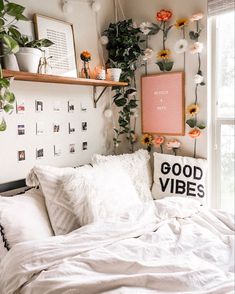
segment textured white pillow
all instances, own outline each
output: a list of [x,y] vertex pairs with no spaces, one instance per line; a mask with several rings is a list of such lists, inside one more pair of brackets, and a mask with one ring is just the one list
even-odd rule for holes
[[65,176],[63,182],[64,190],[69,197],[75,214],[81,226],[103,219],[112,218],[124,218],[129,217],[129,210],[134,207],[138,208],[138,207],[142,206],[142,202],[140,201],[139,196],[128,174],[120,164],[120,163],[107,162],[98,165],[89,170],[79,170],[72,176]]
[[105,156],[97,154],[93,155],[92,159],[92,163],[94,165],[106,162],[119,162],[125,170],[129,175],[138,193],[140,198],[144,201],[148,201],[152,200],[152,197],[150,189],[152,185],[152,173],[150,163],[150,156],[146,150],[141,149],[131,154],[113,155]]
[[[75,173],[75,168],[59,168],[48,166],[35,166],[27,177],[26,182],[28,185],[33,184],[32,179],[34,179],[39,182],[41,188],[44,196],[48,212],[50,219],[55,235],[61,235],[66,234],[70,232],[79,227],[79,225],[72,210],[69,199],[65,193],[61,184],[62,178],[67,175],[69,176]],[[85,166],[78,169],[93,169],[89,166]]]
[[154,182],[152,190],[153,197],[156,199],[160,199],[169,196],[175,196],[192,197],[199,200],[202,203],[205,197],[206,189],[206,177],[207,161],[203,159],[197,159],[189,157],[176,156],[172,155],[161,154],[154,152]]
[[3,234],[0,235],[0,263],[2,258],[6,255],[7,251],[6,247],[4,247],[3,236],[5,236],[5,240],[8,244],[10,248],[16,244],[25,241],[41,239],[53,236],[53,233],[48,216],[43,196],[40,190],[32,189],[23,194],[10,197],[0,197],[0,223],[3,229]]

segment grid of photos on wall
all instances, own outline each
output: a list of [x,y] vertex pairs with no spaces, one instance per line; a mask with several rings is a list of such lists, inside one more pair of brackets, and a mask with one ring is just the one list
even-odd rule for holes
[[[46,112],[44,101],[36,98],[35,103],[35,112],[39,114],[36,121],[35,126],[35,136],[43,136],[46,130],[48,134],[48,126],[43,120],[43,117],[40,117],[40,113]],[[51,124],[51,128],[49,131],[53,135],[58,136],[62,135],[60,134],[62,129],[66,129],[69,135],[76,134],[76,128],[74,122],[70,121],[63,125],[59,121],[54,120]],[[71,142],[68,142],[68,146],[67,153],[73,155],[79,150],[85,151],[88,150],[88,141],[81,141],[81,146],[77,146],[73,141],[73,136],[71,136]],[[16,103],[16,113],[20,115],[20,114],[24,114],[27,110],[25,105],[25,101],[19,98]],[[26,124],[22,120],[23,115],[20,122],[17,126],[17,136],[24,136],[27,132],[27,128]],[[35,150],[35,159],[38,160],[42,159],[46,156],[45,152],[45,148],[42,146],[38,146]],[[58,157],[62,155],[62,146],[58,144],[53,144],[52,142],[53,146],[53,154],[47,154],[47,156],[51,156]],[[22,149],[17,151],[17,158],[18,162],[26,161],[27,157],[26,154],[26,150]],[[76,108],[74,102],[68,99],[66,108],[68,113],[76,113]],[[55,101],[53,107],[53,112],[58,112],[62,111],[62,101]],[[86,120],[82,120],[80,128],[81,132],[88,132],[88,124]],[[87,112],[87,106],[81,103],[80,108],[80,112]]]

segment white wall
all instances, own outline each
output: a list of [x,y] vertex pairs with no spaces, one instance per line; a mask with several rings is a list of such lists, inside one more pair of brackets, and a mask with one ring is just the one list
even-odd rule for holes
[[[16,95],[16,99],[23,99],[26,103],[26,114],[13,114],[7,117],[8,131],[0,133],[0,183],[23,178],[34,164],[51,164],[57,166],[71,166],[90,162],[90,157],[94,152],[106,153],[110,146],[112,139],[111,123],[104,120],[103,113],[105,106],[109,104],[110,92],[98,103],[98,108],[94,110],[92,102],[92,88],[87,87],[52,84],[43,84],[27,82],[20,82],[14,81],[12,89]],[[41,1],[35,0],[15,0],[15,2],[27,7],[26,14],[31,18],[34,13],[50,16],[73,23],[75,35],[76,49],[78,53],[85,49],[90,51],[93,57],[91,67],[99,64],[95,15],[90,8],[89,4],[84,1],[71,1],[74,13],[66,15],[62,12],[60,0]],[[128,0],[122,0],[126,16],[139,23],[143,21],[155,22],[156,11],[166,7],[174,12],[173,20],[179,17],[187,17],[196,12],[202,11],[206,14],[207,1],[203,0]],[[197,69],[197,57],[187,54],[186,69],[186,106],[194,101],[194,90],[193,77]],[[113,0],[101,0],[102,8],[99,14],[99,20],[101,31],[105,29],[113,19]],[[178,138],[182,143],[181,154],[192,156],[193,150],[193,140],[187,136]],[[199,89],[199,101],[201,108],[200,116],[205,122],[207,109],[206,87]],[[203,130],[203,134],[198,141],[198,157],[206,157],[207,132]],[[201,39],[204,43],[205,47],[202,57],[202,69],[206,77],[206,16],[203,23],[204,29]],[[43,119],[47,127],[45,135],[35,136],[35,123]],[[151,37],[150,44],[155,53],[161,48],[160,35]],[[168,40],[170,49],[180,37],[178,30],[172,30]],[[45,112],[40,114],[35,112],[35,99],[44,100]],[[174,67],[175,71],[183,69],[183,60],[181,55],[173,55],[175,63]],[[77,111],[73,114],[67,114],[66,105],[68,99],[74,100]],[[46,153],[44,159],[36,161],[35,154],[37,147],[44,147]],[[75,122],[77,130],[74,135],[67,135],[67,121]],[[53,134],[51,130],[54,121],[62,123],[62,134]],[[25,123],[27,136],[17,136],[17,125],[21,123]],[[62,157],[54,157],[53,149],[54,144],[62,145]],[[52,109],[55,100],[60,100],[62,107],[61,113],[54,113]],[[149,73],[160,73],[153,57],[149,66]],[[26,160],[22,162],[17,161],[17,150],[26,150]],[[68,154],[68,144],[76,144],[76,154]],[[80,130],[82,121],[88,121],[88,131],[84,133]],[[80,112],[80,102],[85,102],[88,107],[87,113]],[[81,145],[83,141],[88,141],[88,151],[81,151]],[[138,124],[139,133],[141,133],[140,118]],[[140,72],[137,80],[140,81],[140,76],[144,72]]]
[[[110,97],[110,91],[99,101],[97,109],[93,109],[92,94],[92,87],[25,82],[13,81],[12,88],[18,100],[24,100],[26,105],[26,110],[24,114],[18,114],[14,111],[13,115],[5,115],[8,127],[6,132],[0,132],[0,183],[11,181],[24,178],[31,167],[36,164],[51,164],[55,166],[71,166],[88,163],[92,154],[97,152],[101,153],[106,151],[110,138],[107,138],[107,130],[106,123],[103,116],[103,111]],[[58,0],[43,1],[33,0],[15,0],[15,2],[27,7],[26,14],[30,19],[36,13],[64,20],[73,23],[76,43],[77,56],[79,57],[79,53],[84,50],[89,50],[92,54],[91,68],[100,64],[98,54],[95,15],[92,11],[89,4],[84,1],[70,1],[73,6],[73,13],[66,15],[61,11],[61,2]],[[102,30],[108,26],[113,16],[113,12],[112,1],[106,0],[102,0],[102,9],[99,14],[99,22]],[[37,121],[45,121],[45,134],[38,136],[35,135],[35,126]],[[42,100],[44,103],[44,112],[40,113],[35,113],[35,100]],[[26,126],[26,136],[17,136],[17,125],[22,123]],[[67,100],[73,100],[75,105],[75,113],[67,113]],[[36,148],[43,147],[45,154],[44,159],[36,160]],[[17,150],[26,150],[26,160],[21,162],[17,160]],[[60,122],[62,129],[60,134],[53,133],[52,128],[53,122]],[[62,154],[60,157],[54,157],[53,148],[54,144],[61,146]],[[56,113],[52,110],[55,100],[60,101],[61,107],[61,111]],[[68,134],[68,122],[74,123],[76,130],[75,134]],[[81,132],[81,121],[88,121],[88,132]],[[69,154],[69,144],[76,144],[76,154]],[[88,108],[87,112],[81,112],[80,107],[81,102],[86,104]],[[82,142],[88,142],[88,151],[82,151]]]
[[[204,49],[202,55],[202,70],[206,79],[207,49],[206,17],[207,11],[207,1],[203,0],[172,0],[129,0],[127,1],[123,0],[122,2],[125,8],[126,16],[127,18],[131,18],[139,24],[144,21],[156,23],[156,19],[155,18],[156,12],[162,9],[168,9],[173,12],[172,23],[174,23],[177,18],[184,17],[190,17],[193,13],[203,12],[205,16],[202,23],[203,31],[201,35],[200,41],[204,43]],[[194,102],[195,97],[194,94],[194,86],[193,77],[197,72],[198,65],[197,60],[197,56],[187,53],[186,60],[186,80],[185,84],[186,96],[186,106]],[[172,56],[175,63],[174,66],[173,71],[178,71],[183,70],[183,55],[174,54],[173,47],[176,41],[182,37],[179,31],[173,28],[169,34],[167,42],[167,47],[173,52]],[[151,37],[149,45],[154,51],[154,55],[148,66],[148,74],[160,73],[157,65],[155,64],[156,60],[156,54],[162,47],[162,42],[161,40],[162,36],[159,32],[159,34]],[[207,118],[207,93],[206,86],[202,87],[199,87],[199,100],[198,102],[201,108],[199,119],[206,122]],[[178,138],[182,144],[182,146],[179,154],[190,156],[193,156],[193,148],[194,140],[187,135]],[[207,158],[207,130],[204,130],[203,133],[198,140],[197,157]],[[137,81],[140,82],[140,76],[144,74],[144,68],[139,74]],[[138,98],[141,99],[140,94],[140,85],[138,82]],[[141,133],[141,124],[140,126],[141,119],[139,119],[138,127],[139,129],[139,133]],[[196,28],[190,23],[191,30]],[[186,128],[186,133],[189,131]]]

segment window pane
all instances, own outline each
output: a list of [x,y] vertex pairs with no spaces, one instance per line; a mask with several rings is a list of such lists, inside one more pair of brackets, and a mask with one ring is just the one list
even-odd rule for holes
[[234,197],[235,189],[234,176],[235,176],[234,172],[235,166],[234,153],[235,143],[234,145],[235,135],[235,126],[233,125],[222,125],[221,128],[221,208],[224,209],[232,211],[234,210]]
[[217,113],[219,117],[234,117],[234,12],[230,12],[219,16],[217,16],[217,52],[217,79],[218,83],[217,87],[218,93],[218,106]]

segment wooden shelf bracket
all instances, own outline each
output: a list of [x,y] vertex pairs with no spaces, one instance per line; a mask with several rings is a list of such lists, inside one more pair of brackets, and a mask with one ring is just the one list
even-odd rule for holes
[[93,86],[93,98],[94,108],[97,108],[97,104],[100,99],[103,95],[108,87],[107,86],[105,87],[104,88],[98,96],[97,95],[97,87],[95,86]]

